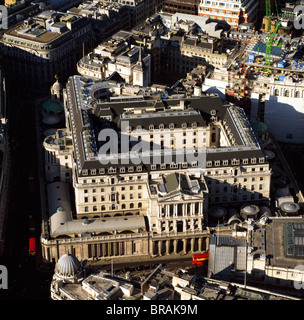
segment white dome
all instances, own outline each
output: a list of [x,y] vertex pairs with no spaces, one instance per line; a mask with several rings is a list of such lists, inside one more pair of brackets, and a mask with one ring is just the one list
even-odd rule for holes
[[300,208],[298,204],[296,203],[289,202],[285,202],[283,203],[282,203],[280,207],[281,209],[282,210],[286,212],[297,212]]
[[69,254],[63,254],[65,255],[61,256],[56,265],[55,269],[55,273],[59,276],[65,278],[73,278],[78,275],[81,269],[81,267],[80,263],[77,258],[73,255]]
[[241,209],[241,213],[245,214],[246,215],[254,215],[258,213],[259,211],[259,210],[258,206],[254,205],[246,205],[248,206],[243,206]]

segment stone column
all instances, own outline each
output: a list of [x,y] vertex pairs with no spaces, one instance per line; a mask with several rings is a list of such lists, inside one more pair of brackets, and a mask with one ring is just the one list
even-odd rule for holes
[[177,217],[178,215],[178,205],[176,204],[174,204],[174,215],[172,216]]
[[162,240],[159,240],[158,243],[158,252],[159,256],[162,256]]
[[194,252],[194,250],[195,238],[191,238],[191,252]]
[[175,239],[173,242],[174,250],[174,254],[177,254],[177,248],[178,240]]
[[108,255],[111,256],[112,256],[112,244],[110,241],[108,244]]
[[166,254],[169,255],[170,253],[170,240],[166,240]]
[[166,208],[165,213],[165,217],[167,217],[168,218],[170,213],[170,209],[169,205],[166,205],[165,208]]
[[118,255],[121,255],[119,256],[123,255],[122,249],[123,247],[122,242],[119,242],[118,253]]
[[154,255],[155,245],[155,243],[152,239],[151,242],[150,255],[153,256]]
[[209,237],[204,238],[206,239],[205,242],[205,246],[206,246],[205,250],[208,251],[209,249]]
[[198,251],[201,252],[202,250],[202,238],[198,238]]
[[115,242],[113,244],[113,255],[116,256],[118,255],[118,244],[119,243]]
[[186,254],[187,252],[187,239],[183,239],[183,253]]
[[101,244],[102,250],[102,257],[105,257],[106,255],[106,244],[104,243]]

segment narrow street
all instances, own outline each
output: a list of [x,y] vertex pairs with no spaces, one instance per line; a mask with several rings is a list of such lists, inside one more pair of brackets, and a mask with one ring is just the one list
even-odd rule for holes
[[[39,187],[37,179],[37,171],[38,169],[36,143],[36,125],[34,113],[34,100],[29,97],[23,98],[17,93],[10,92],[8,104],[9,132],[12,153],[11,176],[11,187],[8,194],[9,200],[9,207],[7,223],[6,236],[4,247],[4,255],[0,261],[8,268],[8,290],[1,290],[0,295],[0,299],[49,299],[49,285],[52,273],[48,273],[40,272],[37,268],[40,257],[39,237],[41,228],[40,201]],[[29,218],[30,215],[34,218],[36,231],[35,233],[37,248],[37,256],[29,256],[28,250],[29,232]],[[34,181],[34,190],[29,190],[29,179],[30,171],[33,171]]]

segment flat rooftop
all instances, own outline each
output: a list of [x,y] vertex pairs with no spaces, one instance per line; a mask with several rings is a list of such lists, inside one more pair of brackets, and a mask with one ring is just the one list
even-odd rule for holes
[[[304,265],[304,256],[295,254],[296,255],[291,255],[286,252],[285,247],[285,242],[289,240],[286,238],[286,228],[287,224],[295,225],[302,225],[304,222],[304,218],[277,218],[271,220],[271,223],[267,225],[266,230],[266,256],[271,257],[270,263],[275,266],[282,267],[289,267],[293,268],[297,265]],[[293,239],[296,240],[297,236]]]
[[39,34],[25,33],[21,33],[17,31],[20,31],[25,28],[18,26],[20,27],[16,28],[10,30],[6,32],[7,35],[12,36],[19,38],[37,42],[44,43],[49,43],[55,40],[65,34],[69,32],[70,30],[65,31],[67,32],[60,33],[54,32],[50,32],[44,29],[44,31]]

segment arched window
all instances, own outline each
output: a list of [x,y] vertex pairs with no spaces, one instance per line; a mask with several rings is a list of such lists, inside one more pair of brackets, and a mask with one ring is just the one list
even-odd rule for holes
[[138,204],[138,208],[142,208],[142,203],[140,201]]
[[134,208],[134,203],[130,203],[130,209]]
[[97,211],[97,206],[93,206],[93,211]]
[[88,212],[89,210],[88,206],[85,207],[85,212]]

